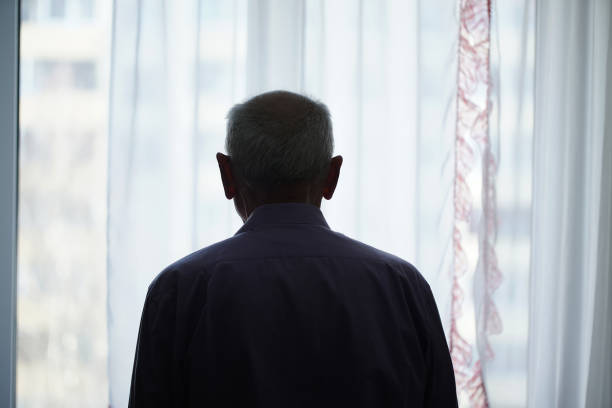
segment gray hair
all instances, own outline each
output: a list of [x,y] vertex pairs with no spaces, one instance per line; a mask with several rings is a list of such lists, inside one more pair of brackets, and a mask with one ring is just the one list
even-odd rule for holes
[[228,113],[227,132],[225,146],[237,174],[250,188],[268,190],[280,185],[291,185],[301,182],[314,182],[326,173],[333,153],[333,135],[330,114],[325,104],[301,95],[284,91],[273,91],[256,96],[243,103],[235,105]]

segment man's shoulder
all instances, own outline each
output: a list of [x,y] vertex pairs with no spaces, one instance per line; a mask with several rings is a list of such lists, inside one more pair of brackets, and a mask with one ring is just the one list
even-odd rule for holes
[[168,268],[184,270],[201,269],[231,256],[238,244],[236,241],[240,241],[239,237],[235,235],[197,250],[188,255],[187,255],[168,266]]
[[423,279],[422,275],[414,265],[406,260],[398,256],[375,247],[358,240],[349,237],[337,232],[333,232],[340,240],[344,241],[347,249],[347,254],[353,254],[354,257],[384,264],[401,271],[405,274],[412,278]]
[[197,250],[179,259],[167,266],[154,278],[149,287],[149,292],[158,291],[169,292],[177,284],[179,280],[190,280],[207,279],[212,266],[223,259],[228,257],[232,250],[231,248],[236,248],[236,244],[237,236],[233,236]]
[[249,260],[255,261],[260,258],[285,257],[320,257],[362,261],[380,265],[381,268],[391,269],[411,280],[426,282],[416,267],[409,262],[393,254],[384,251],[335,231],[327,229],[317,231],[316,236],[312,236],[307,240],[271,240],[270,236],[278,238],[268,232],[263,235],[256,232],[240,233],[194,252],[174,262],[165,268],[151,283],[151,287],[163,287],[165,292],[169,286],[174,286],[178,280],[188,281],[207,280],[217,264],[222,263]]
[[344,242],[344,244],[348,250],[348,253],[353,253],[355,257],[364,258],[374,260],[390,262],[412,267],[410,263],[403,259],[395,255],[350,237],[338,232],[334,232],[338,239]]

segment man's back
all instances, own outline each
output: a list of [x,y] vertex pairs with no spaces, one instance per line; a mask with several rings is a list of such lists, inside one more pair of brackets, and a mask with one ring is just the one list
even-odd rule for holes
[[133,373],[130,406],[291,407],[387,407],[456,406],[453,371],[438,312],[428,285],[416,269],[405,261],[331,231],[318,208],[309,204],[271,204],[258,207],[234,237],[199,251],[166,268],[151,284],[143,312]]

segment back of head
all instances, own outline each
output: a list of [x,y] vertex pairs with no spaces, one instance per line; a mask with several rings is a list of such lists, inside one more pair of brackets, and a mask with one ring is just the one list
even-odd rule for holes
[[301,95],[284,91],[273,91],[256,96],[243,103],[235,105],[228,114],[226,149],[237,174],[250,189],[269,191],[279,186],[290,186],[306,182],[313,182],[326,174],[333,151],[333,135],[329,111],[325,105]]

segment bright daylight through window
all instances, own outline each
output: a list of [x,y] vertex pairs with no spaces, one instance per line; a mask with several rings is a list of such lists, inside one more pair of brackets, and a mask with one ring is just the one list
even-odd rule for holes
[[18,239],[18,334],[17,407],[102,407],[107,405],[106,262],[106,158],[108,87],[108,67],[110,32],[110,1],[78,0],[23,0],[21,4],[20,87],[20,165]]
[[[241,223],[230,202],[224,199],[214,154],[223,150],[226,112],[233,104],[271,87],[303,92],[329,105],[333,120],[337,154],[346,157],[334,199],[322,207],[331,228],[413,262],[431,284],[447,332],[451,313],[450,271],[452,262],[453,146],[455,141],[458,4],[455,0],[436,2],[410,0],[340,1],[333,0],[277,1],[278,7],[268,7],[273,1],[222,0],[158,1],[64,0],[21,0],[18,264],[18,334],[17,407],[98,407],[127,405],[139,317],[148,284],[165,266],[189,252],[232,235]],[[504,330],[489,337],[495,355],[486,366],[488,399],[496,407],[524,407],[527,390],[528,289],[530,252],[533,35],[533,4],[526,0],[496,2],[491,34],[492,64],[491,136],[500,152],[498,175],[496,254],[504,280],[493,294]],[[463,280],[463,317],[458,326],[477,354],[473,276],[479,261],[480,217],[476,216],[464,228],[463,244],[471,271]],[[475,168],[466,179],[474,195],[475,214],[481,214],[482,168]]]

